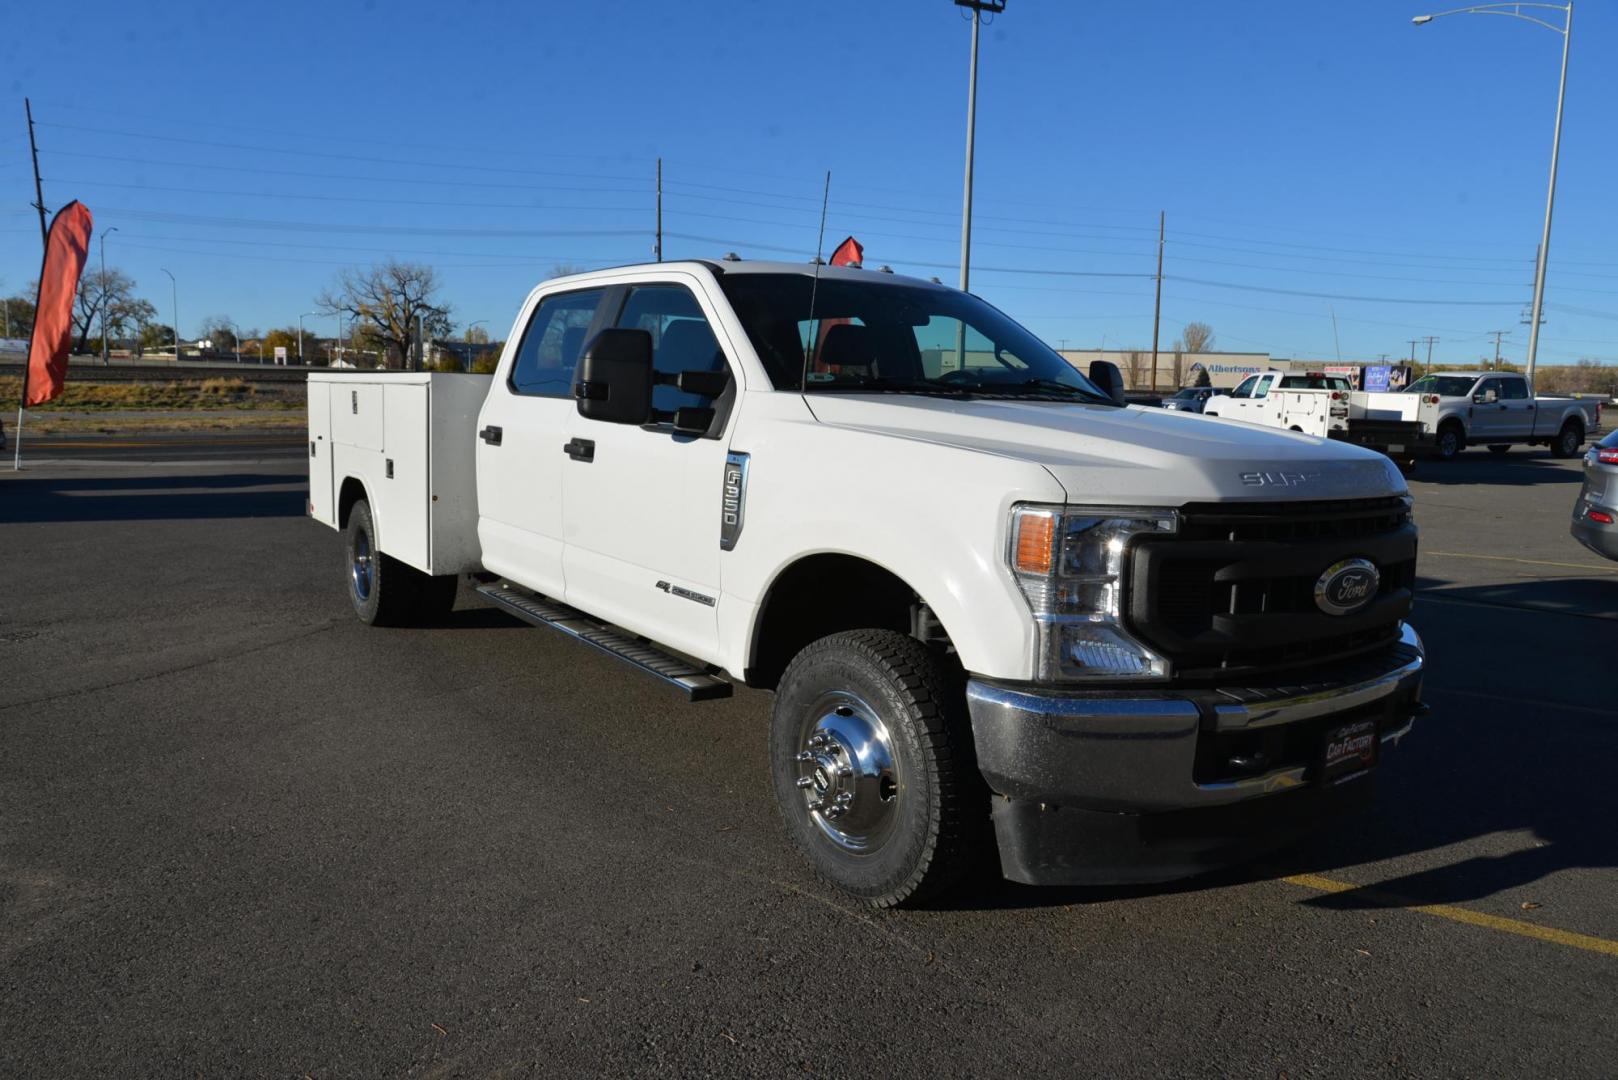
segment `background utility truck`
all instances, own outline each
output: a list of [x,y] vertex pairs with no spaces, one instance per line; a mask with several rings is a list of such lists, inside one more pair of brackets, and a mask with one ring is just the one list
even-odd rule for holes
[[1504,454],[1513,444],[1548,445],[1552,457],[1576,458],[1585,440],[1600,431],[1602,406],[1599,400],[1535,396],[1525,376],[1510,372],[1441,372],[1424,376],[1411,384],[1405,392],[1366,395],[1372,408],[1369,414],[1380,419],[1418,419],[1440,459],[1449,460],[1469,445],[1484,444],[1495,454]]
[[1387,396],[1353,391],[1347,378],[1319,373],[1293,374],[1271,371],[1250,376],[1228,395],[1209,400],[1202,413],[1348,442],[1385,453],[1407,469],[1415,458],[1431,451],[1432,440],[1417,419],[1374,408],[1373,399]]
[[309,376],[310,515],[345,533],[344,586],[360,619],[380,626],[442,616],[456,600],[456,575],[474,574],[481,597],[522,620],[575,637],[700,700],[729,694],[735,682],[775,691],[768,739],[774,789],[787,832],[824,879],[871,904],[893,905],[936,895],[981,856],[996,856],[1005,876],[1031,883],[1150,882],[1184,876],[1246,855],[1369,796],[1379,758],[1409,730],[1419,706],[1424,648],[1409,625],[1417,539],[1404,481],[1385,457],[1318,439],[1123,405],[1118,369],[1102,363],[1087,377],[991,305],[956,290],[883,272],[724,260],[625,267],[547,281],[523,303],[494,376],[315,372]]

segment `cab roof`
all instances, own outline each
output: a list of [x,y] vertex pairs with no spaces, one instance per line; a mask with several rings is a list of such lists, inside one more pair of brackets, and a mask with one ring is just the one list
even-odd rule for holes
[[[565,280],[585,280],[604,274],[618,275],[625,272],[640,271],[651,273],[673,269],[691,269],[700,267],[720,276],[759,274],[796,274],[812,278],[817,270],[812,262],[796,262],[738,259],[715,259],[711,260],[686,260],[631,264],[606,268],[566,276]],[[937,282],[874,268],[861,268],[824,264],[819,267],[819,279],[881,284],[902,284],[914,287],[946,289],[951,288]]]

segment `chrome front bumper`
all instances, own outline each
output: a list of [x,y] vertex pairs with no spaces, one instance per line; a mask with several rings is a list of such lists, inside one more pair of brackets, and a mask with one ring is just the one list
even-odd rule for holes
[[967,695],[979,767],[993,792],[1015,799],[1114,812],[1144,813],[1220,806],[1309,786],[1313,763],[1290,761],[1256,775],[1225,781],[1198,781],[1195,776],[1199,740],[1339,717],[1377,716],[1384,751],[1408,733],[1418,710],[1425,651],[1417,633],[1406,625],[1386,661],[1335,684],[1274,690],[1228,689],[1069,693],[1004,686],[973,679],[968,683]]

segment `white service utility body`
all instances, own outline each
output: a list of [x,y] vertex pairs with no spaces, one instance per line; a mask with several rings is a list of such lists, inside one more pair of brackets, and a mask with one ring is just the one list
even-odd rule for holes
[[1432,437],[1422,427],[1419,416],[1404,416],[1399,410],[1382,407],[1379,400],[1390,395],[1353,391],[1346,378],[1325,374],[1291,374],[1271,370],[1249,376],[1229,394],[1210,399],[1202,412],[1207,416],[1216,416],[1338,440],[1382,452],[1405,465],[1431,451]]
[[1422,643],[1408,624],[1417,548],[1407,487],[1388,457],[1327,439],[1123,404],[1122,379],[1110,363],[1082,374],[994,307],[952,288],[878,271],[727,260],[603,270],[544,282],[521,307],[493,376],[318,372],[309,375],[310,516],[347,534],[348,595],[361,619],[382,625],[445,616],[466,573],[481,596],[521,619],[570,634],[682,689],[694,700],[728,694],[734,681],[775,690],[769,756],[780,809],[792,839],[826,880],[876,905],[936,895],[981,847],[996,848],[1006,876],[1033,883],[1166,881],[1242,858],[1369,797],[1376,764],[1421,712]]

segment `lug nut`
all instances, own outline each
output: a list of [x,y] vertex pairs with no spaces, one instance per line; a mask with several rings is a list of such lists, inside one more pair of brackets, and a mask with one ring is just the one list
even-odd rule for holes
[[815,756],[811,751],[805,750],[799,752],[796,756],[796,760],[800,762],[810,762],[814,760]]
[[805,776],[799,778],[796,782],[796,786],[800,788],[808,788],[814,785],[813,777]]

